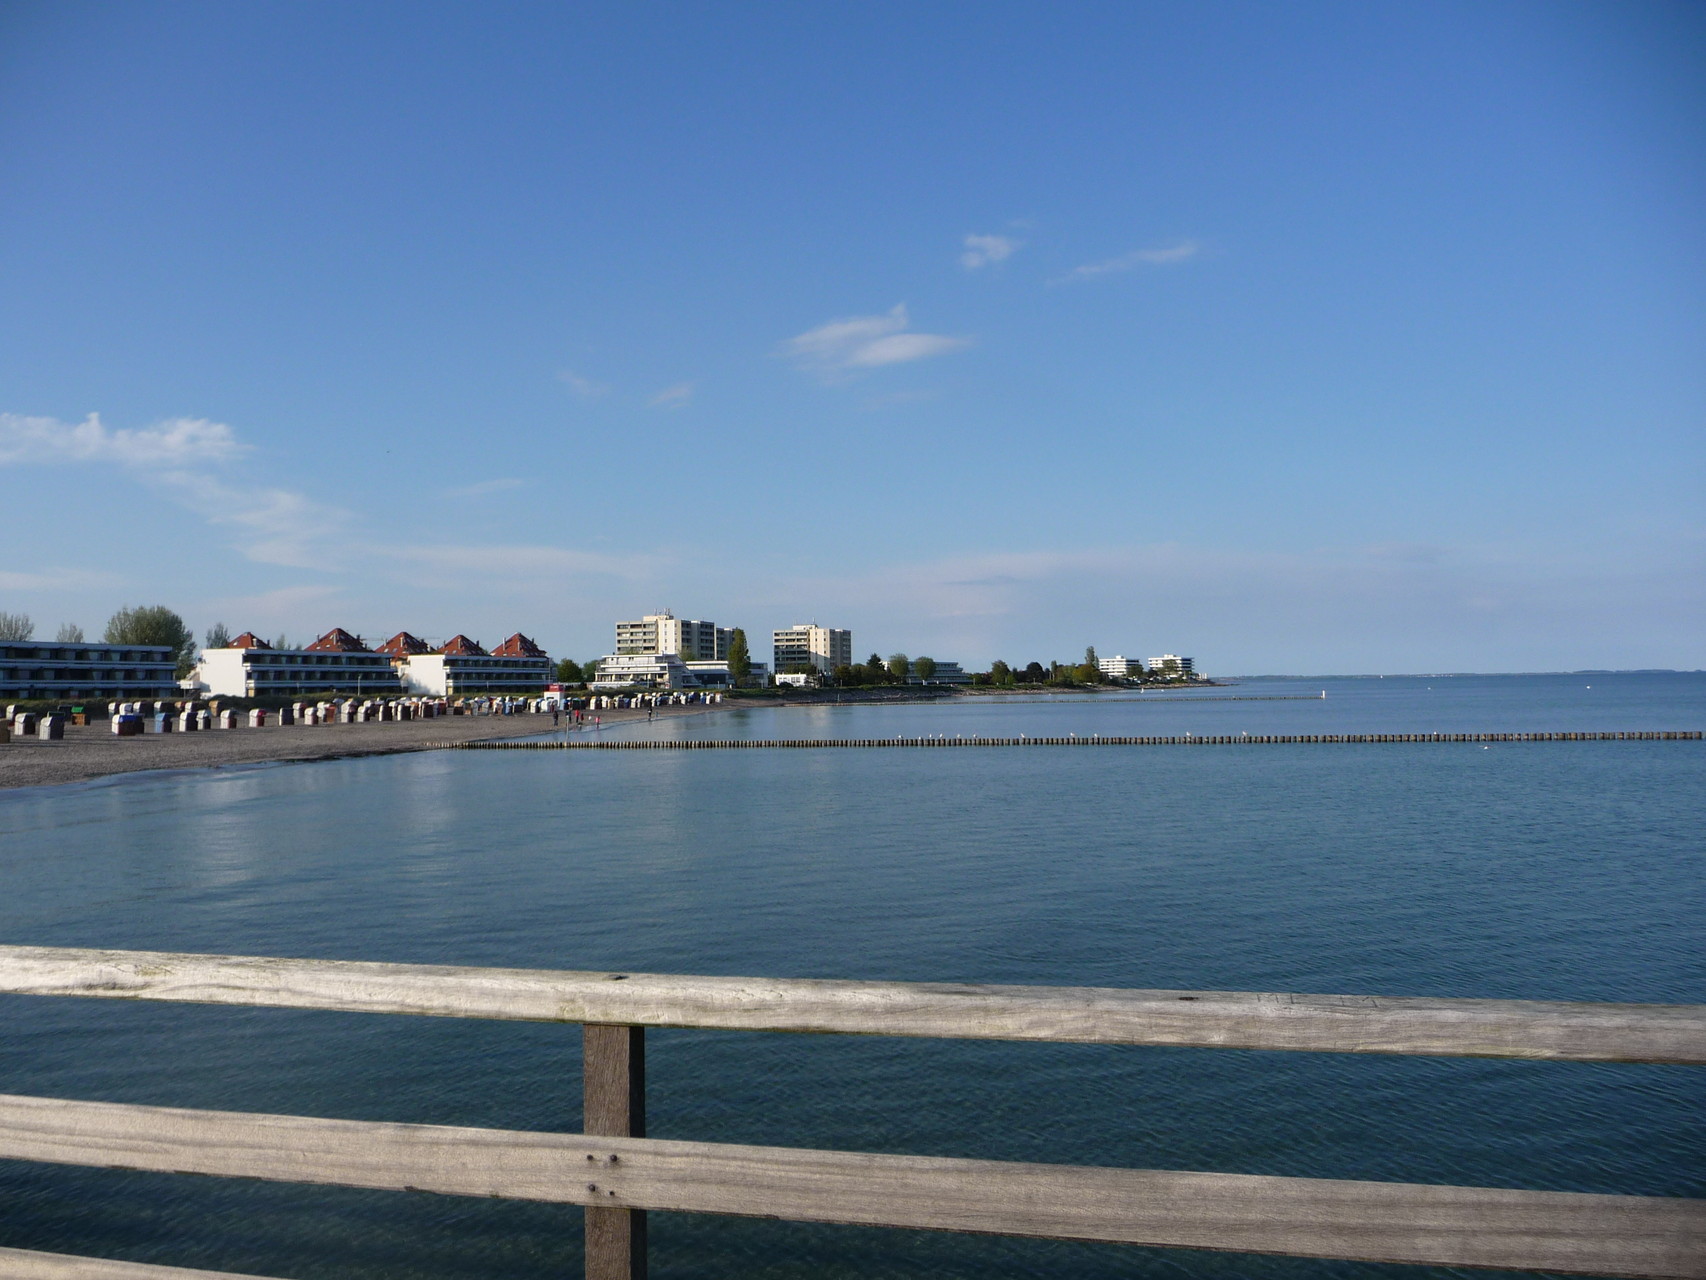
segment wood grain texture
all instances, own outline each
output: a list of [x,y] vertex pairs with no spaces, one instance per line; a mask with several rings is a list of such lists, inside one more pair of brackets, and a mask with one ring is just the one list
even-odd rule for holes
[[622,1207],[1378,1261],[1534,1270],[1602,1276],[1706,1280],[1706,1201],[1012,1163],[286,1117],[0,1096],[0,1158]]
[[267,1280],[252,1275],[175,1267],[7,1248],[0,1248],[0,1280]]
[[484,968],[9,946],[0,948],[0,992],[501,1019],[776,1031],[1204,1047],[1694,1064],[1706,1066],[1706,1006],[978,985],[693,976]]
[[[583,1132],[589,1136],[645,1137],[645,1028],[633,1026],[588,1024],[583,1027]],[[588,1207],[585,1211],[585,1280],[647,1280],[647,1228],[645,1211],[639,1209]]]

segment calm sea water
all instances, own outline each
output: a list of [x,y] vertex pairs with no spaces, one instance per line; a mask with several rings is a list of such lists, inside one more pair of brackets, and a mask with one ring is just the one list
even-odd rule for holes
[[[669,972],[1663,1002],[1706,1002],[1706,745],[1627,743],[691,753],[444,753],[130,779],[0,794],[0,939],[14,943]],[[1706,1072],[1685,1068],[673,1032],[649,1034],[651,1134],[662,1137],[1036,1161],[1691,1196],[1706,1195]],[[543,1130],[579,1128],[578,1030],[558,1026],[0,997],[0,1091],[158,1104]],[[553,1279],[578,1272],[581,1213],[569,1208],[0,1163],[0,1244],[287,1277]],[[1150,695],[730,711],[607,733],[754,737],[1706,728],[1706,678],[1697,674],[1248,682],[1213,694],[1329,694],[1302,701],[1154,701]],[[658,1277],[1401,1277],[1456,1272],[653,1214],[652,1261]]]

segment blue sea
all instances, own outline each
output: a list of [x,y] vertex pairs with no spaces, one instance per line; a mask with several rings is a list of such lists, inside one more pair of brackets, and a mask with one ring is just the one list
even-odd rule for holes
[[[8,943],[680,973],[1653,1002],[1706,1002],[1706,742],[689,752],[448,752],[128,778],[0,793],[0,940]],[[1706,1195],[1706,1071],[1697,1068],[660,1031],[648,1035],[652,1137],[1015,1160],[1697,1197]],[[579,1033],[575,1027],[82,1000],[0,997],[0,1092],[168,1105],[537,1130],[579,1130]],[[313,1280],[557,1280],[580,1269],[579,1209],[0,1162],[0,1245]],[[1188,695],[972,697],[915,705],[737,709],[604,730],[607,736],[859,737],[1706,729],[1706,674],[1254,680]],[[1255,1277],[1439,1277],[1455,1271],[654,1213],[650,1253],[654,1277]]]

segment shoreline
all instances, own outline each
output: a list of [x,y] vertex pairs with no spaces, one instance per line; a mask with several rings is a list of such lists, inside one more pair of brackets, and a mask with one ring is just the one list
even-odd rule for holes
[[[0,745],[0,791],[63,786],[139,774],[297,763],[432,750],[448,744],[535,736],[562,731],[541,714],[511,716],[448,716],[422,721],[221,729],[120,738],[112,734],[105,720],[86,726],[66,726],[64,740],[17,739]],[[957,687],[836,691],[831,689],[730,698],[719,704],[657,707],[657,718],[674,718],[720,710],[775,709],[830,705],[900,706],[969,698],[997,699],[1015,694],[1102,694],[1132,690],[1105,686],[1077,688],[975,689]],[[605,729],[645,721],[644,709],[609,709],[598,712]],[[586,729],[569,731],[577,738],[594,732]]]
[[[106,721],[86,726],[67,726],[62,742],[20,738],[0,745],[0,790],[62,786],[126,775],[212,769],[231,766],[296,763],[433,750],[444,744],[536,736],[563,731],[544,714],[509,716],[449,716],[423,721],[222,729],[122,738],[113,735]],[[643,708],[599,711],[605,729],[646,719]],[[657,708],[657,718],[702,714],[717,708],[695,705]],[[591,736],[595,730],[569,730],[572,736]]]

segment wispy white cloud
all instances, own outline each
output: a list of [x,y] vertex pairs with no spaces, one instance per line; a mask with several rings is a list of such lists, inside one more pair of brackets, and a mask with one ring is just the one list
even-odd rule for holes
[[964,250],[960,256],[961,265],[967,270],[977,270],[990,264],[1003,262],[1024,245],[1023,241],[1000,235],[967,234],[963,240]]
[[505,477],[491,479],[447,490],[448,495],[453,497],[468,498],[478,497],[493,493],[524,487],[528,482],[520,478]]
[[125,580],[119,575],[107,572],[83,569],[52,567],[33,572],[24,572],[12,570],[0,570],[0,590],[21,591],[58,591],[117,587]]
[[404,544],[368,547],[370,554],[397,562],[438,582],[447,579],[521,579],[536,589],[542,589],[554,578],[584,575],[596,575],[635,579],[646,576],[657,563],[656,557],[642,554],[615,555],[547,545]]
[[314,501],[301,493],[285,489],[229,483],[206,473],[183,470],[162,472],[151,479],[184,505],[213,524],[237,529],[240,552],[254,562],[288,567],[334,569],[350,554],[348,534],[352,520],[348,511]]
[[1103,261],[1078,266],[1054,283],[1061,283],[1096,278],[1101,276],[1129,271],[1144,266],[1161,266],[1177,264],[1188,260],[1197,255],[1201,247],[1198,242],[1186,240],[1167,248],[1139,249]]
[[663,389],[651,396],[647,401],[647,406],[655,408],[678,409],[685,407],[691,400],[695,385],[691,382],[682,382]]
[[801,366],[829,376],[932,357],[968,347],[972,341],[967,338],[907,331],[910,321],[905,304],[899,304],[885,314],[839,318],[782,342],[780,351]]
[[586,377],[572,370],[564,369],[558,372],[557,377],[578,395],[584,398],[596,398],[608,393],[611,389],[608,385]]
[[344,588],[333,584],[298,584],[249,595],[223,597],[209,601],[206,607],[208,613],[242,620],[244,629],[269,628],[262,634],[270,634],[270,628],[277,626],[296,628],[303,626],[305,613],[323,616],[346,596]]
[[229,426],[204,419],[172,418],[143,429],[108,429],[94,412],[80,423],[66,423],[52,418],[0,413],[0,465],[20,463],[108,463],[141,468],[186,465],[201,462],[221,462],[236,457],[243,449]]

